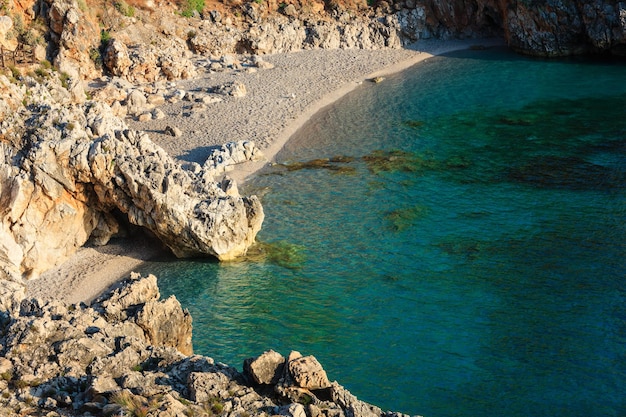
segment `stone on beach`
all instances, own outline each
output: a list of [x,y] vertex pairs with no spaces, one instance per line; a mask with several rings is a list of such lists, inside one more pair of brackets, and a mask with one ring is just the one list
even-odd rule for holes
[[227,171],[232,170],[234,166],[245,162],[262,160],[263,156],[262,152],[257,148],[254,142],[246,141],[241,141],[237,142],[229,142],[221,146],[212,149],[210,154],[202,167],[208,172],[215,176]]
[[126,101],[126,105],[128,110],[128,114],[133,115],[138,115],[142,113],[147,109],[148,105],[147,99],[144,93],[136,89],[128,94]]
[[179,128],[170,126],[167,126],[164,132],[169,135],[176,137],[178,137],[182,136],[182,132]]
[[247,93],[246,86],[242,83],[238,81],[233,81],[217,87],[213,90],[218,94],[227,95],[238,98],[244,97]]

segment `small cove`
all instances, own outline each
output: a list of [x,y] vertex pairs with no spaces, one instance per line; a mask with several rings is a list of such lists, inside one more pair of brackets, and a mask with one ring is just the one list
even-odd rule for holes
[[[626,404],[622,394],[626,381],[625,227],[626,221],[626,64],[578,59],[552,61],[523,58],[499,48],[482,51],[464,51],[430,59],[377,85],[367,84],[320,112],[294,136],[277,158],[282,164],[266,170],[248,183],[243,191],[261,195],[267,218],[258,239],[265,243],[249,261],[221,264],[208,261],[172,261],[147,264],[143,270],[157,275],[163,295],[175,294],[194,317],[194,350],[240,368],[243,359],[271,348],[286,354],[292,349],[316,356],[330,375],[362,399],[388,409],[427,416],[624,415]],[[316,164],[296,165],[314,159]]]

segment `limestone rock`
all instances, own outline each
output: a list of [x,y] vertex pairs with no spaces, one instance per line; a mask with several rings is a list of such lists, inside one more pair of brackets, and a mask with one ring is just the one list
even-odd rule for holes
[[92,395],[101,395],[115,392],[120,390],[120,388],[116,381],[110,376],[106,375],[95,377],[91,383],[89,390]]
[[149,104],[157,106],[162,105],[165,103],[165,99],[162,94],[151,94],[147,96],[147,101]]
[[258,357],[249,359],[244,362],[244,371],[253,378],[257,384],[276,384],[282,375],[285,362],[285,358],[281,355],[273,350],[268,350]]
[[330,392],[332,401],[337,404],[349,414],[355,417],[377,417],[381,415],[382,411],[380,408],[366,403],[360,400],[336,382],[332,382]]
[[290,374],[298,387],[314,390],[331,387],[331,385],[324,370],[315,357],[311,356],[305,356],[289,361],[287,365]]
[[405,43],[420,39],[437,38],[442,39],[504,36],[508,44],[517,51],[532,55],[547,56],[564,56],[591,52],[595,53],[605,51],[620,55],[626,54],[626,20],[623,3],[617,0],[570,1],[546,0],[531,2],[516,0],[499,1],[495,0],[466,0],[455,2],[450,2],[439,0],[427,0],[402,7],[396,14]]
[[167,126],[164,131],[166,135],[167,134],[175,137],[179,137],[182,136],[182,132],[179,128],[170,126]]
[[616,53],[626,50],[626,16],[623,3],[613,0],[604,0],[565,2],[547,0],[538,4],[528,5],[522,1],[511,2],[505,10],[507,40],[510,46],[519,51],[535,55],[550,56],[562,56],[597,51],[612,51]]
[[10,49],[12,49],[15,47],[9,39],[7,39],[7,35],[13,27],[13,20],[8,16],[0,16],[0,44]]
[[203,166],[206,171],[212,175],[215,176],[233,169],[233,166],[239,164],[250,161],[257,161],[262,160],[263,154],[252,141],[241,141],[237,142],[229,142],[219,147],[212,149]]
[[132,63],[130,59],[126,45],[122,42],[116,39],[113,39],[108,42],[104,56],[104,65],[113,75],[123,77],[128,75]]
[[219,86],[214,89],[214,92],[219,94],[232,96],[238,98],[244,97],[248,93],[244,84],[238,81],[233,81],[235,82],[230,82],[223,85]]
[[[296,417],[346,416],[371,417],[408,417],[395,413],[384,413],[378,408],[360,401],[336,382],[321,391],[292,386],[286,397],[278,386],[286,381],[283,356],[271,350],[248,362],[263,382],[278,385],[260,387],[258,382],[241,374],[234,368],[197,355],[185,356],[181,350],[185,350],[185,340],[191,340],[190,327],[185,313],[174,298],[161,301],[155,277],[133,274],[129,278],[88,306],[84,304],[68,306],[57,302],[44,304],[34,299],[16,299],[21,311],[0,311],[0,369],[3,406],[9,405],[12,410],[29,410],[30,414],[47,414],[51,411],[71,411],[72,415],[132,414],[140,410],[151,410],[150,414],[168,416],[218,414],[229,415],[282,415]],[[292,352],[289,357],[291,363],[311,357]]]
[[202,103],[207,105],[212,104],[219,103],[223,101],[223,99],[219,97],[216,97],[208,95],[203,97],[202,96],[201,102],[202,100]]
[[21,302],[25,297],[25,288],[21,283],[4,280],[0,280],[0,312],[8,312],[15,315],[19,312]]
[[294,5],[293,4],[289,4],[282,9],[283,14],[284,14],[287,16],[293,17],[297,16],[297,11]]
[[136,323],[144,330],[149,343],[154,345],[175,347],[180,352],[188,355],[192,354],[191,326],[191,317],[187,311],[182,311],[178,302],[175,297],[171,296],[167,300],[161,301],[152,301],[145,303],[137,315]]
[[193,52],[200,55],[213,56],[220,55],[224,53],[231,53],[235,51],[242,38],[242,32],[234,28],[230,28],[221,24],[216,25],[205,21],[200,26],[196,32],[196,35],[188,41]]
[[234,386],[233,381],[240,378],[240,374],[236,369],[222,365],[213,365],[203,372],[191,372],[188,377],[187,386],[192,400],[198,402],[204,402],[216,398],[226,398],[230,395],[229,392]]
[[257,55],[256,54],[253,58],[253,64],[256,68],[263,69],[270,69],[275,68],[273,64],[264,60]]
[[275,409],[275,414],[282,416],[293,417],[307,417],[307,414],[303,405],[298,403],[294,403],[282,406]]
[[149,121],[153,119],[153,115],[152,112],[144,112],[137,117],[137,120],[140,122],[145,122]]
[[[0,232],[0,256],[6,258],[2,270],[5,277],[14,276],[35,277],[43,271],[61,262],[92,237],[94,243],[103,244],[120,229],[110,212],[114,209],[126,214],[130,223],[148,228],[179,256],[214,256],[220,259],[231,259],[244,253],[253,242],[263,220],[263,211],[257,197],[244,198],[224,192],[217,183],[210,183],[211,174],[207,172],[192,172],[184,169],[144,134],[125,130],[125,125],[104,103],[87,103],[82,106],[59,106],[45,89],[39,100],[47,101],[47,111],[37,113],[38,121],[30,125],[15,149],[6,148],[11,160],[0,167],[0,201],[6,202]],[[128,97],[129,107],[137,111],[146,105],[145,93],[135,89]],[[60,124],[67,129],[57,129]],[[38,92],[36,85],[31,91]]]
[[168,80],[179,79],[186,79],[194,77],[197,73],[194,64],[188,59],[178,56],[179,57],[169,56],[162,56],[160,60],[160,67],[162,72]]
[[147,98],[144,93],[136,89],[128,94],[126,105],[128,110],[128,114],[133,115],[139,115],[146,111],[148,106]]
[[161,120],[165,118],[166,116],[164,112],[162,110],[158,109],[154,109],[152,112],[152,119],[159,120]]
[[57,53],[54,59],[55,66],[62,72],[66,73],[79,80],[96,77],[98,73],[90,56],[90,50],[99,46],[99,28],[88,19],[75,0],[52,0],[48,10],[48,24],[50,28],[50,39],[56,46]]

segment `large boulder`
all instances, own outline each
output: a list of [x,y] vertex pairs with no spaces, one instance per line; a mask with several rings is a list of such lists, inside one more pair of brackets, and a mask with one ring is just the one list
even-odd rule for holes
[[130,59],[127,47],[124,43],[116,39],[113,39],[108,42],[103,59],[103,63],[113,75],[121,77],[126,77],[128,74],[132,63]]
[[289,373],[298,387],[304,388],[312,390],[316,390],[330,387],[331,385],[326,373],[317,359],[313,356],[304,356],[293,360],[289,361],[288,366]]
[[254,381],[258,384],[276,384],[282,376],[285,362],[285,359],[280,353],[270,350],[265,352],[261,355],[255,358],[250,358],[244,361],[244,371],[253,378]]

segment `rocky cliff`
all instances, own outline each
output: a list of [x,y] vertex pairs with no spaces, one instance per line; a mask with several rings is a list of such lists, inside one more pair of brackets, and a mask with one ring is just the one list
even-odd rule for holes
[[564,56],[591,53],[611,53],[617,55],[626,55],[626,3],[614,0],[574,1],[546,0],[456,0],[451,1],[431,0],[396,0],[392,7],[384,1],[379,3],[389,12],[396,10],[401,26],[403,38],[414,40],[432,37],[445,39],[487,36],[503,36],[510,47],[521,53],[540,56]]
[[362,402],[336,382],[331,382],[323,368],[314,357],[293,352],[286,358],[272,350],[245,361],[244,372],[202,356],[192,355],[191,334],[191,318],[174,297],[161,301],[155,276],[141,277],[135,274],[111,291],[89,305],[65,305],[55,302],[44,304],[34,299],[24,299],[19,284],[7,282],[0,283],[0,392],[0,416],[34,415],[59,416],[123,415],[167,417],[188,415],[259,416],[281,415],[291,417],[404,417],[398,413],[383,412],[380,408]]
[[517,1],[503,5],[504,27],[509,45],[517,51],[540,56],[561,56],[585,53],[595,53],[608,52],[618,55],[626,55],[626,3],[612,0],[568,1],[544,0],[546,1]]

